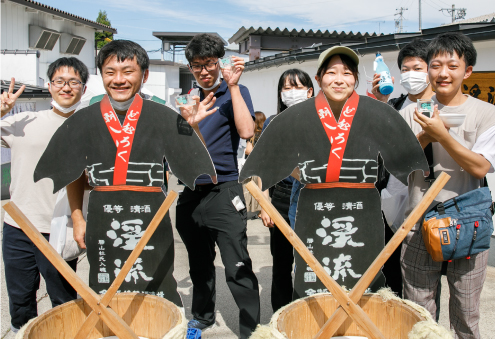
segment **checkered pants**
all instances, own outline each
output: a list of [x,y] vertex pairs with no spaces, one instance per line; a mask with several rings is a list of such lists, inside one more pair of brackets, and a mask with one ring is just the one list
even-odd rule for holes
[[[454,260],[448,264],[447,275],[450,293],[449,306],[449,315],[451,327],[455,330],[455,338],[470,339],[480,339],[479,324],[480,314],[479,310],[481,293],[485,279],[488,259],[488,250],[472,256],[470,260],[464,259]],[[434,262],[425,247],[421,230],[409,232],[403,243],[401,257],[401,267],[403,279],[403,297],[415,302],[424,307],[435,317],[437,307],[435,303],[437,288],[441,275],[442,262]]]

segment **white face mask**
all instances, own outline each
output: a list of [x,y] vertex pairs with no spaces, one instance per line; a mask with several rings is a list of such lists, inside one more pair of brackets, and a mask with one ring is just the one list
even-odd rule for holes
[[281,94],[281,99],[284,104],[288,107],[290,107],[305,100],[309,98],[307,96],[308,90],[292,89],[293,90],[286,91],[282,91]]
[[52,99],[51,103],[52,107],[56,108],[56,109],[64,114],[67,114],[72,112],[75,111],[80,104],[80,101],[73,105],[67,108],[60,106],[56,101]]
[[220,84],[222,80],[220,76],[218,76],[216,80],[212,86],[207,88],[206,87],[202,87],[199,83],[199,82],[196,83],[198,87],[202,88],[204,90],[211,90],[213,89]]
[[409,71],[401,74],[401,78],[400,82],[402,86],[406,89],[409,94],[415,95],[420,93],[426,89],[429,84],[427,81],[427,73],[414,71]]
[[[80,101],[79,101],[73,105],[67,108],[63,107],[57,103],[53,98],[50,105],[55,108],[59,111],[64,114],[68,114],[76,110],[79,105],[80,105]],[[82,90],[83,94],[87,86],[83,86]],[[51,83],[48,83],[48,85],[51,91]]]
[[[135,95],[133,96],[129,99],[127,101],[121,102],[116,101],[109,95],[110,102],[114,110],[121,111],[127,111],[132,103],[135,97]],[[143,76],[139,92],[138,93],[140,95],[144,85],[144,76]]]

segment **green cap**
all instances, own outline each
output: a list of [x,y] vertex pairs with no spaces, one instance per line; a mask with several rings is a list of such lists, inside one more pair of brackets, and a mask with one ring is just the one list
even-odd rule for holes
[[359,58],[357,54],[351,49],[347,47],[343,46],[335,46],[328,49],[321,53],[318,59],[318,69],[321,67],[326,60],[334,55],[338,54],[342,54],[347,56],[351,58],[355,63],[357,66],[359,63]]

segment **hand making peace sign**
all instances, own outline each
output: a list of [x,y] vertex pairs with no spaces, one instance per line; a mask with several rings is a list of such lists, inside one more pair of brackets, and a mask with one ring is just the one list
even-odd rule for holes
[[25,88],[25,85],[22,85],[16,93],[13,93],[15,84],[15,78],[12,77],[8,92],[3,92],[1,95],[1,115],[2,117],[6,114],[11,111],[17,99],[23,92]]

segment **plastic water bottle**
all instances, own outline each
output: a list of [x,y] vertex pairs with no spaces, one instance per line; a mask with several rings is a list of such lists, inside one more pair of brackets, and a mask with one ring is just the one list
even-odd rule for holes
[[387,95],[393,92],[394,87],[393,84],[389,69],[384,62],[383,58],[380,53],[376,53],[375,66],[375,73],[380,74],[379,88],[380,94]]

